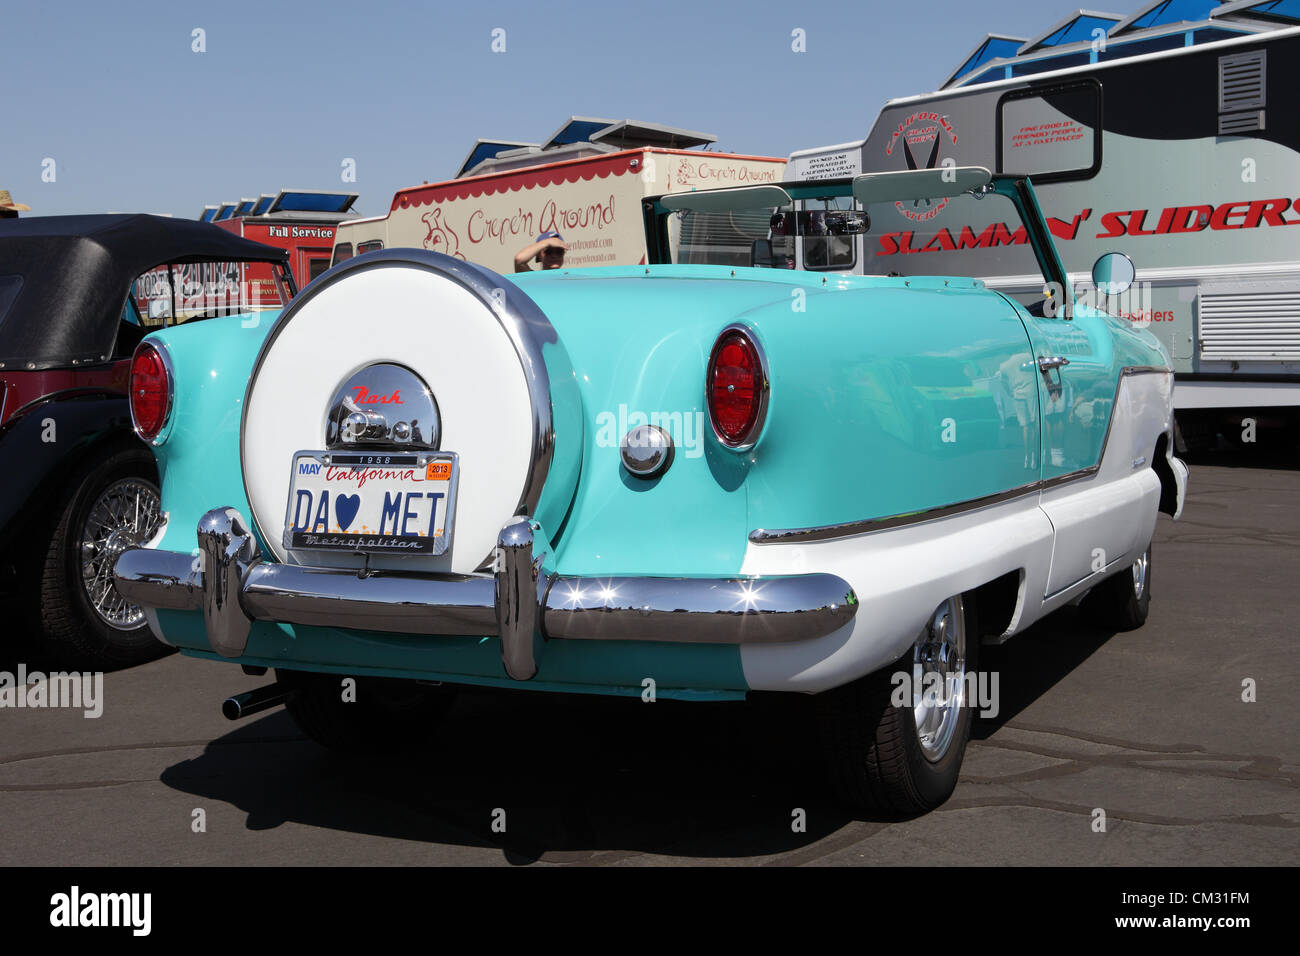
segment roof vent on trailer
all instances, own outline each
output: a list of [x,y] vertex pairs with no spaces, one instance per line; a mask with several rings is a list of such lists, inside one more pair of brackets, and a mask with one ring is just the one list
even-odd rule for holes
[[1261,50],[1247,53],[1219,57],[1219,135],[1235,135],[1265,128],[1265,89],[1266,51]]

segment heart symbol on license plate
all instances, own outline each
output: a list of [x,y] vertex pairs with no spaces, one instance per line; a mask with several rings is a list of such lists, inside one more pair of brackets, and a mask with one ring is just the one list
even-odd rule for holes
[[360,495],[336,495],[335,500],[335,514],[339,527],[346,532],[354,519],[359,509],[360,503]]

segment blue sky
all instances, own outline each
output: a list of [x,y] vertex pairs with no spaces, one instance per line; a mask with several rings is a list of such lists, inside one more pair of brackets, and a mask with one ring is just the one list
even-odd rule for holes
[[[357,190],[362,214],[383,214],[398,187],[450,178],[477,137],[540,141],[572,114],[658,122],[716,134],[722,150],[770,155],[864,136],[885,99],[933,90],[988,31],[1034,36],[1075,10],[1079,0],[922,0],[918,2],[679,2],[397,2],[238,0],[202,3],[121,0],[111,3],[5,4],[0,72],[0,186],[41,214],[139,210],[195,217],[204,205],[291,187]],[[356,184],[340,182],[343,159],[356,160]],[[807,53],[791,52],[791,31],[806,31]],[[492,53],[492,29],[505,29],[506,53]],[[205,30],[206,53],[192,51],[194,29]],[[44,160],[54,159],[55,182],[41,181]],[[1117,13],[1137,9],[1130,0]]]

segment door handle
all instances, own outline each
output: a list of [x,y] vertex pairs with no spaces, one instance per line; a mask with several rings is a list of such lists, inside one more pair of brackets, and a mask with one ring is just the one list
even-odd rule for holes
[[1041,372],[1046,373],[1054,369],[1059,369],[1070,364],[1070,360],[1066,357],[1062,356],[1038,356],[1037,363]]

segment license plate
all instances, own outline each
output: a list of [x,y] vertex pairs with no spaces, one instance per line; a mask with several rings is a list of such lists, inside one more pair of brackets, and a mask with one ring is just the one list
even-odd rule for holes
[[283,542],[286,549],[322,550],[409,555],[435,555],[444,553],[450,545],[458,474],[458,456],[452,452],[391,453],[352,453],[301,451],[293,456],[289,498],[286,510]]

